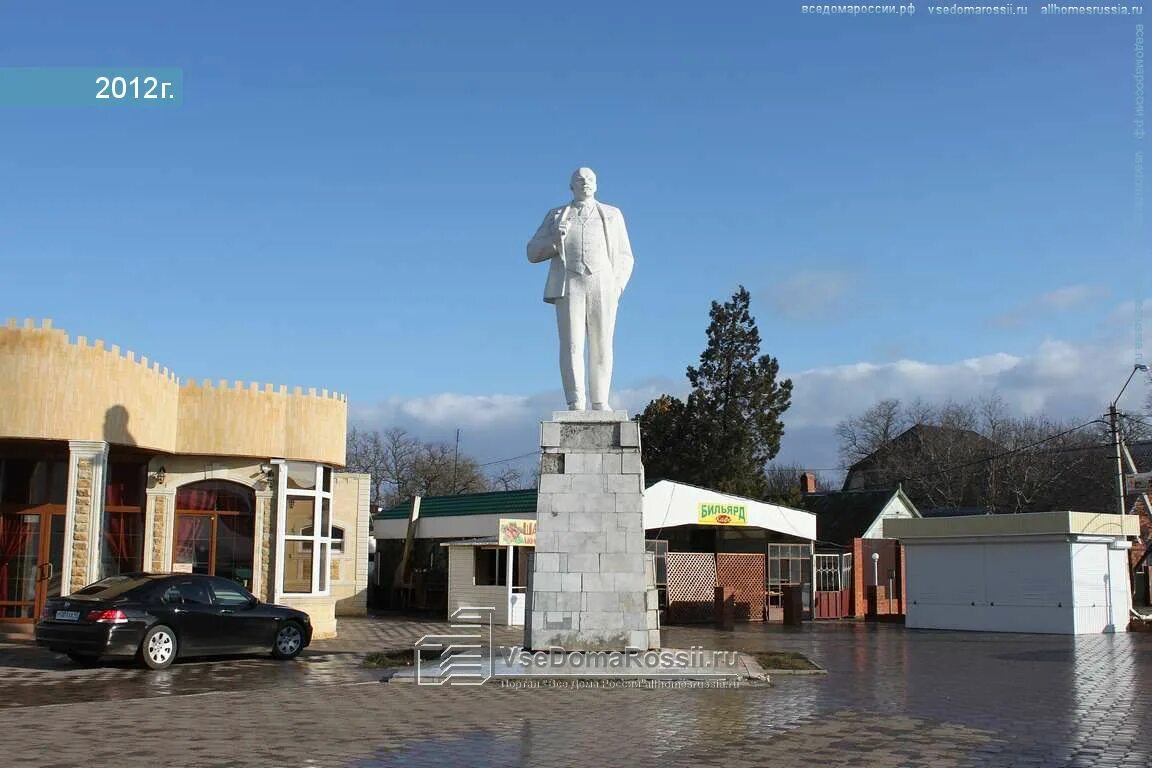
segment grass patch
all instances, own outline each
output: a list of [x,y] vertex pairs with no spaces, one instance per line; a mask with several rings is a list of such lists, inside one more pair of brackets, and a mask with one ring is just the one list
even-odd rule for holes
[[784,652],[754,652],[750,654],[760,665],[764,670],[816,670],[821,669],[805,656],[796,652]]
[[362,662],[362,666],[372,668],[388,668],[409,667],[413,666],[414,649],[407,649],[384,652],[376,652],[368,654]]

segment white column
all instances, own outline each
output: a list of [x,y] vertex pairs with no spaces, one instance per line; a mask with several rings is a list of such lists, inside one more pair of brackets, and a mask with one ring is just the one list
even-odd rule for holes
[[[99,579],[100,545],[103,529],[106,468],[109,444],[103,441],[69,440],[69,485],[66,512],[66,532],[63,567],[68,567],[67,579],[62,579],[62,592],[66,593]],[[87,566],[83,584],[74,584],[72,576],[73,540],[76,522],[76,500],[78,467],[81,460],[90,460],[92,468],[87,544],[88,550]]]
[[[270,488],[256,491],[256,504],[254,526],[253,578],[251,591],[253,595],[260,596],[264,587],[263,580],[263,572],[264,564],[263,559],[264,527],[265,517],[271,512],[270,508],[275,492]],[[275,539],[269,543],[269,556],[276,562],[276,554]],[[276,532],[270,530],[274,537]]]
[[515,548],[511,545],[505,546],[506,554],[506,614],[507,612],[506,624],[510,626],[512,625],[513,570],[515,553]]
[[[155,511],[157,492],[149,486],[146,490],[146,500],[144,522],[143,560],[142,571],[152,571],[155,531]],[[152,470],[149,468],[149,475]]]
[[283,570],[284,552],[284,542],[283,535],[285,524],[287,489],[287,462],[282,459],[274,459],[270,462],[277,467],[276,478],[276,495],[273,502],[275,506],[274,524],[271,533],[273,545],[270,549],[274,564],[273,573],[273,603],[280,603],[282,599]]

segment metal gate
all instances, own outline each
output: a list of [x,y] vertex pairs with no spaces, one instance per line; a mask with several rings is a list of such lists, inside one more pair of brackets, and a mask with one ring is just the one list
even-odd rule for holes
[[852,553],[843,554],[815,554],[815,602],[813,611],[815,619],[837,619],[852,615],[851,601],[852,589]]
[[709,553],[668,552],[666,556],[668,615],[668,624],[707,623],[714,620],[715,587],[717,582],[716,555]]

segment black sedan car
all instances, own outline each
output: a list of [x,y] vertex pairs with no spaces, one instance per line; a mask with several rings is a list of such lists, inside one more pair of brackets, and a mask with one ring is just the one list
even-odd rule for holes
[[49,599],[35,628],[36,644],[55,652],[64,653],[77,662],[88,663],[102,658],[133,657],[152,669],[166,669],[176,658],[261,652],[279,659],[294,659],[311,641],[312,629],[308,615],[300,610],[262,603],[234,581],[206,575],[132,573],[105,578],[66,597]]

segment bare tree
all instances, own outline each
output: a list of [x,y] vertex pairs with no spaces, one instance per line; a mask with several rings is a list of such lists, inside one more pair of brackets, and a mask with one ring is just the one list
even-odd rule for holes
[[[901,485],[917,505],[927,508],[981,507],[994,512],[1037,511],[1068,498],[1073,491],[1094,499],[1091,477],[1102,442],[1098,436],[1074,423],[1038,416],[1020,417],[1009,414],[1003,401],[994,396],[965,403],[948,402],[938,406],[919,401],[905,407],[895,400],[882,401],[859,416],[843,421],[839,428],[841,455],[855,467],[848,480],[849,488],[887,488]],[[909,425],[895,436],[880,440],[898,425]],[[873,446],[880,444],[858,459],[861,448]]]
[[1078,494],[1098,496],[1101,489],[1110,494],[1108,488],[1095,488],[1099,481],[1098,463],[1102,455],[1100,449],[1101,443],[1092,430],[1075,430],[1075,424],[1040,416],[1001,419],[988,433],[1004,449],[984,466],[984,505],[994,512],[1020,512],[1046,509],[1069,497],[1070,486],[1075,486]]
[[422,496],[453,495],[482,492],[488,490],[487,479],[473,458],[461,455],[457,457],[454,447],[444,443],[426,443],[421,445],[411,468],[411,492]]
[[353,428],[347,437],[346,466],[350,471],[370,473],[372,480],[372,504],[376,506],[392,506],[416,495],[450,495],[487,491],[490,485],[477,462],[469,456],[457,456],[453,447],[443,443],[425,443],[401,428],[390,428],[383,431],[363,431]]
[[[798,463],[772,463],[765,468],[767,483],[766,501],[792,507],[799,507],[803,496],[802,477],[808,470]],[[828,490],[830,484],[819,474],[815,472],[816,484],[816,490]]]
[[839,423],[836,430],[840,443],[840,455],[845,466],[849,466],[871,455],[888,443],[910,426],[907,415],[898,399],[886,399],[878,402],[858,416],[847,419]]
[[348,471],[370,474],[372,485],[371,502],[373,506],[389,505],[392,501],[403,493],[403,487],[412,458],[416,453],[418,442],[403,430],[396,428],[387,430],[383,433],[376,431],[362,431],[354,428],[347,434],[346,467]]
[[489,480],[490,486],[495,490],[502,490],[506,491],[523,489],[530,486],[525,484],[526,479],[523,472],[516,466],[508,465],[490,475]]

